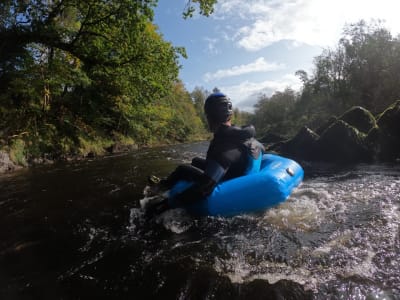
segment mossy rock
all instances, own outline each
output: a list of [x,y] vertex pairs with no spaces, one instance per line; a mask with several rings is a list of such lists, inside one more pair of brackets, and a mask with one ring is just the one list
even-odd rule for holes
[[368,133],[367,140],[368,145],[376,160],[381,161],[393,161],[400,158],[400,99],[386,109],[378,118],[377,123],[377,127],[373,129]]
[[287,141],[281,143],[273,150],[278,152],[283,155],[295,159],[300,160],[304,160],[309,161],[314,160],[318,157],[318,153],[316,147],[319,136],[317,134],[307,127],[303,127],[293,138]]
[[338,118],[334,116],[331,116],[327,121],[315,130],[315,133],[319,135],[322,135],[324,131],[328,128],[338,120]]
[[320,152],[320,159],[329,162],[352,163],[367,162],[372,161],[371,156],[365,141],[366,135],[342,120],[338,120],[327,129],[323,133],[318,141],[318,148]]
[[6,151],[0,150],[0,174],[3,173],[7,172],[14,171],[21,168],[21,166],[17,165],[11,160],[10,156]]
[[378,117],[377,124],[379,128],[386,132],[394,137],[400,137],[400,100],[398,100],[395,102],[390,106]]
[[287,138],[284,137],[277,134],[272,133],[268,133],[264,135],[263,136],[263,137],[259,139],[259,141],[265,144],[271,144],[283,141],[287,139]]
[[364,133],[368,133],[372,128],[376,127],[376,120],[372,114],[366,109],[362,107],[358,106],[356,106],[347,111],[343,114],[343,115],[339,117],[339,119],[354,127],[358,130]]

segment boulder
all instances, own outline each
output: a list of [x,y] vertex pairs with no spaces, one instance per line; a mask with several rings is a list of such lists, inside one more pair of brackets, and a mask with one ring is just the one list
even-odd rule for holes
[[337,119],[339,119],[343,121],[357,129],[357,130],[366,134],[373,128],[376,127],[376,121],[374,117],[368,110],[364,108],[359,106],[355,106],[347,111],[341,116]]
[[277,152],[282,155],[298,160],[313,161],[320,161],[336,163],[354,163],[380,161],[391,162],[400,159],[400,99],[389,107],[376,118],[367,110],[361,107],[354,107],[346,112],[338,118],[334,117],[329,118],[326,122],[314,132],[307,127],[303,127],[296,136],[289,140],[279,142],[269,146],[267,150],[271,150]]
[[326,129],[319,139],[317,145],[320,154],[318,158],[323,161],[329,162],[346,163],[355,163],[371,161],[371,156],[366,145],[365,140],[366,135],[342,120],[338,120],[327,129]]
[[0,151],[0,174],[3,173],[10,171],[15,171],[13,170],[21,169],[21,166],[16,165],[10,158],[9,154],[8,153],[4,151]]
[[323,134],[323,132],[338,120],[337,117],[333,116],[331,116],[328,120],[315,130],[315,133],[319,135]]
[[134,144],[124,144],[117,142],[110,146],[111,147],[106,148],[106,151],[113,154],[127,152],[128,152],[139,149],[138,148],[138,146]]
[[393,161],[400,158],[400,99],[390,106],[382,113],[378,116],[377,121],[377,126],[371,130],[368,134],[367,139],[367,143],[370,148],[375,160],[380,161]]
[[317,134],[307,127],[303,127],[293,138],[287,141],[278,143],[273,146],[267,150],[272,150],[278,152],[283,155],[294,159],[301,160],[314,160],[318,154],[316,147],[319,136]]
[[272,133],[268,132],[268,133],[263,136],[263,137],[259,139],[259,141],[265,144],[272,144],[286,140],[287,138],[284,137],[277,134]]

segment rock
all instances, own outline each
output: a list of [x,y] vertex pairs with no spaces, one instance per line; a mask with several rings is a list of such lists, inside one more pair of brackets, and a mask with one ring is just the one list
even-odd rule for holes
[[333,116],[331,116],[328,120],[328,121],[323,124],[318,128],[315,131],[315,133],[319,135],[323,134],[323,132],[338,120],[337,117]]
[[265,144],[271,144],[283,141],[287,139],[287,138],[284,137],[273,133],[268,132],[268,133],[263,136],[263,137],[259,139],[259,141]]
[[368,110],[364,108],[359,106],[355,106],[349,110],[344,113],[343,115],[338,118],[339,119],[343,121],[357,129],[357,130],[362,132],[366,134],[373,128],[377,126],[376,121],[374,117]]
[[12,162],[8,153],[4,151],[0,151],[0,174],[3,173],[11,171],[14,171],[22,168],[22,167],[17,165]]
[[367,143],[371,150],[373,154],[375,159],[379,161],[394,161],[400,157],[400,100],[398,100],[389,107],[382,113],[380,115],[377,120],[377,126],[370,131],[367,137]]
[[128,152],[139,149],[138,148],[138,146],[134,144],[127,144],[115,143],[106,149],[106,151],[113,154],[117,153]]
[[297,135],[288,141],[282,142],[276,144],[272,147],[267,150],[277,151],[283,155],[294,159],[305,160],[315,160],[317,153],[316,148],[319,137],[317,134],[307,127],[303,127],[297,134]]
[[328,162],[350,163],[367,162],[372,160],[370,153],[366,145],[365,140],[366,135],[342,120],[338,120],[328,128],[324,132],[319,139],[317,148],[319,149],[320,154],[319,159]]

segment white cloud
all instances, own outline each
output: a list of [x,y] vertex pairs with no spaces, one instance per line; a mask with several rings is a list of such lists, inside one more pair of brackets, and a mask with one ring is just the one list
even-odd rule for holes
[[345,24],[354,23],[362,19],[366,20],[377,19],[385,20],[385,25],[392,33],[396,34],[400,32],[400,19],[397,12],[400,8],[400,2],[396,0],[367,1],[363,0],[285,0],[281,1],[275,0],[249,0],[245,2],[237,0],[221,0],[216,8],[216,15],[231,20],[239,19],[243,22],[233,22],[241,25],[236,30],[235,39],[238,46],[250,51],[256,51],[282,40],[293,40],[304,43],[326,47],[335,45],[338,41]]
[[244,65],[234,66],[228,69],[222,69],[212,73],[210,71],[204,75],[204,80],[207,82],[212,80],[216,80],[224,78],[242,75],[257,72],[265,72],[279,70],[285,67],[283,64],[271,63],[267,62],[264,57],[260,57],[253,62]]
[[205,51],[210,54],[213,55],[218,55],[220,52],[216,45],[218,41],[218,39],[214,38],[214,39],[206,37],[204,38],[205,42],[206,40],[207,46]]
[[282,91],[289,87],[295,90],[299,90],[301,87],[301,83],[298,77],[288,74],[276,80],[268,80],[260,82],[256,82],[244,81],[238,85],[228,86],[221,86],[220,89],[229,96],[232,101],[234,107],[237,107],[241,110],[248,111],[250,112],[254,110],[254,104],[256,104],[258,100],[258,96],[262,94],[270,96],[277,91]]

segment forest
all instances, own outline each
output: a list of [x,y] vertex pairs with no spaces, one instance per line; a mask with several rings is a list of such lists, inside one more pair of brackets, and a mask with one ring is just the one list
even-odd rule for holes
[[[29,159],[45,156],[50,159],[74,155],[100,154],[115,143],[138,145],[149,145],[161,142],[181,142],[203,135],[206,131],[189,93],[179,79],[179,56],[186,57],[185,49],[174,46],[164,40],[157,27],[152,23],[156,1],[149,0],[93,1],[62,0],[58,1],[10,1],[1,1],[0,8],[0,148],[10,152],[12,160],[25,165]],[[184,18],[190,17],[196,10],[206,16],[211,13],[214,0],[188,1],[183,14]]]
[[322,54],[314,58],[312,74],[308,74],[302,70],[297,71],[296,75],[301,79],[302,87],[300,91],[295,91],[289,88],[283,91],[277,91],[271,96],[261,95],[255,107],[254,115],[249,118],[262,135],[270,133],[284,137],[292,137],[303,125],[315,130],[330,118],[339,116],[352,107],[360,106],[368,110],[376,116],[384,111],[387,107],[400,98],[400,41],[399,37],[393,37],[389,31],[378,21],[366,22],[362,20],[357,23],[346,26],[336,48],[323,50]]
[[[147,0],[95,1],[61,0],[57,1],[17,1],[7,0],[0,3],[0,149],[9,153],[14,162],[24,165],[37,158],[59,159],[71,156],[82,156],[103,154],[115,144],[144,146],[193,141],[208,137],[203,110],[204,101],[209,92],[200,86],[189,92],[179,78],[179,57],[187,57],[184,49],[165,41],[153,21],[154,9],[158,1]],[[302,88],[299,92],[288,88],[271,96],[261,95],[252,114],[235,110],[234,121],[239,124],[254,123],[260,136],[270,132],[284,136],[291,136],[302,126],[316,127],[332,115],[339,114],[353,106],[362,106],[377,114],[399,97],[400,41],[378,22],[370,24],[361,21],[346,27],[336,49],[327,49],[315,59],[312,75],[300,70],[296,73],[302,81]],[[195,11],[206,16],[212,13],[215,0],[188,1],[182,14],[183,18],[191,17]]]

